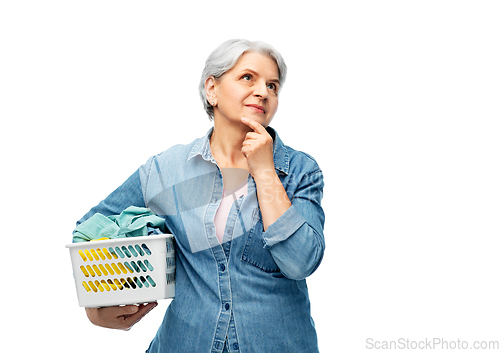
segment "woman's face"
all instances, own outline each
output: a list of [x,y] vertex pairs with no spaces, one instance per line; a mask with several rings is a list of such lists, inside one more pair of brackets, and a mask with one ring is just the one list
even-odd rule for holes
[[267,127],[273,118],[278,108],[278,101],[279,79],[278,68],[274,60],[270,57],[259,53],[250,52],[243,54],[235,66],[220,78],[214,81],[214,93],[217,104],[214,108],[214,119],[226,119],[234,123],[241,123],[241,117],[246,117],[254,120]]

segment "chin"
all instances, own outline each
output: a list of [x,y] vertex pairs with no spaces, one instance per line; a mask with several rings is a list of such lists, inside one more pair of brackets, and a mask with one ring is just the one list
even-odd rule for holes
[[252,115],[246,115],[246,117],[255,121],[266,127],[268,126],[271,120],[272,119],[268,119],[267,116],[262,116],[262,114],[256,115],[250,114]]

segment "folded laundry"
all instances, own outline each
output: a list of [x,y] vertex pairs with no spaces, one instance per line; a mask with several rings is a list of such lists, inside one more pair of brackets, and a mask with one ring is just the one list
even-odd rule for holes
[[73,243],[95,240],[102,238],[107,238],[114,239],[128,237],[148,236],[148,228],[155,228],[164,234],[167,231],[164,219],[154,214],[150,209],[141,207],[130,206],[119,215],[112,215],[107,217],[99,213],[95,214],[90,218],[76,227],[73,233]]

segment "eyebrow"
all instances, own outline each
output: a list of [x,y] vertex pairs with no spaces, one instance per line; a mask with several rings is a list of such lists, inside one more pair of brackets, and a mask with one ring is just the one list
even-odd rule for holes
[[[246,69],[242,70],[242,74],[243,73],[245,72],[250,73],[256,76],[260,76],[257,72],[251,69]],[[270,82],[277,83],[279,86],[280,82],[279,79],[272,79],[268,81]]]

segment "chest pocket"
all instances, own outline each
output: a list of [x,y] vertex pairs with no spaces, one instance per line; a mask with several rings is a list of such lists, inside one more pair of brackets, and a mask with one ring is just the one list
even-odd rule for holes
[[253,223],[254,225],[248,234],[245,246],[242,255],[242,260],[260,269],[265,272],[271,273],[280,271],[279,267],[276,264],[269,250],[264,248],[264,244],[262,236],[263,230],[263,224],[258,207],[253,212]]

